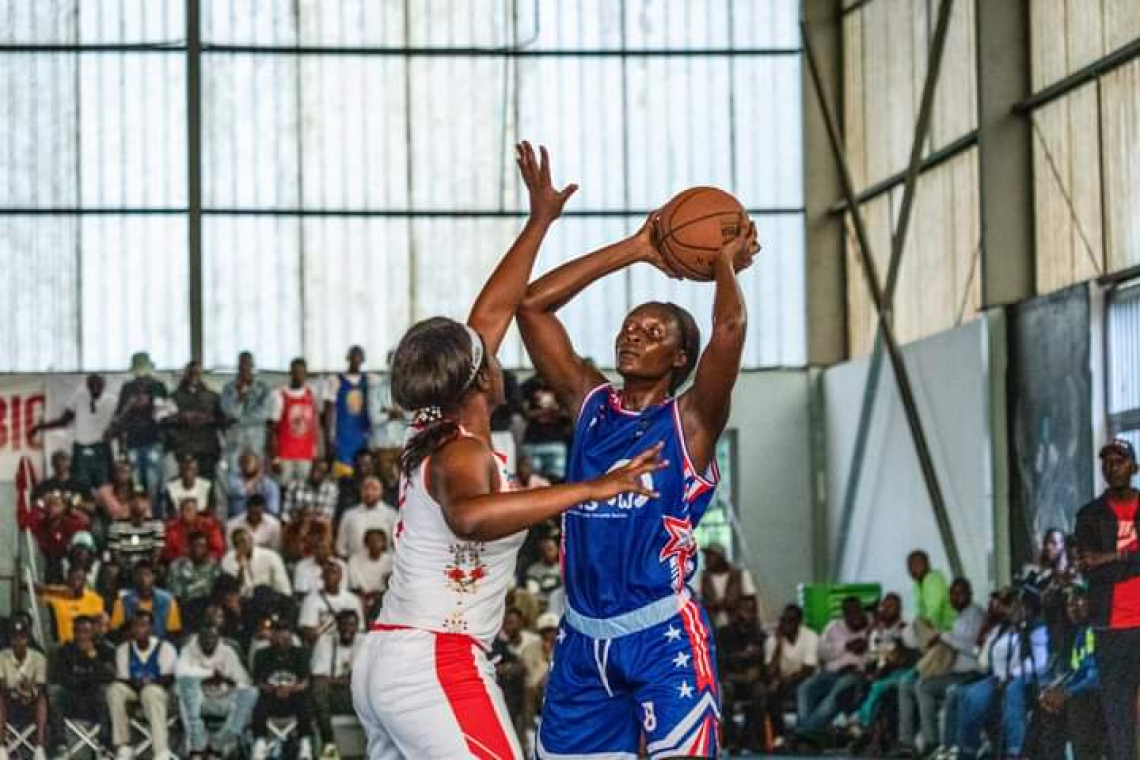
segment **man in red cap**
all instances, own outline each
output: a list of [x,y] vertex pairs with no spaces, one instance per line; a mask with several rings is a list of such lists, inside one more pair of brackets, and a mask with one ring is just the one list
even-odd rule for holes
[[1140,494],[1131,484],[1138,469],[1133,444],[1117,437],[1100,450],[1101,470],[1108,487],[1098,498],[1081,508],[1076,519],[1076,544],[1079,565],[1089,583],[1090,621],[1097,630],[1096,658],[1101,680],[1102,700],[1113,760],[1135,760],[1137,749],[1136,733],[1137,729],[1136,709],[1137,693],[1140,688],[1140,541],[1137,522],[1140,510]]

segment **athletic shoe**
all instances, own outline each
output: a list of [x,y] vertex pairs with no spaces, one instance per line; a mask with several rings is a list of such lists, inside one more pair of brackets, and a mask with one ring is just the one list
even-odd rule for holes
[[340,760],[339,750],[335,744],[330,742],[323,749],[321,756],[321,760]]
[[116,750],[116,760],[133,760],[134,756],[133,750],[129,745],[125,745]]
[[304,737],[300,739],[299,750],[297,756],[297,760],[312,760],[313,756],[311,739],[308,737]]
[[252,752],[252,760],[267,760],[269,753],[269,747],[267,741],[262,738],[258,738],[254,744]]

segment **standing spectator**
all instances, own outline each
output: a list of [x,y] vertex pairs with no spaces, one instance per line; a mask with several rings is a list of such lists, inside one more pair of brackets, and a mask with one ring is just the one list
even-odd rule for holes
[[179,459],[179,476],[167,482],[165,489],[166,505],[162,513],[169,518],[177,517],[179,506],[185,498],[193,498],[201,511],[212,510],[214,497],[212,480],[200,477],[198,461],[193,454],[184,454]]
[[[914,676],[901,682],[899,688],[899,744],[905,750],[916,748],[928,751],[938,745],[938,709],[950,688],[977,679],[977,646],[985,615],[982,609],[973,603],[972,588],[967,578],[957,578],[950,586],[949,597],[956,614],[954,625],[948,633],[940,635],[932,645],[945,647],[952,652],[951,664],[947,672],[924,670],[924,664],[921,660]],[[917,707],[922,742],[915,744],[915,711]],[[928,663],[933,662],[933,657],[928,655]]]
[[165,526],[163,522],[151,517],[151,500],[145,492],[138,492],[131,497],[128,519],[115,521],[109,527],[107,537],[107,550],[120,559],[125,569],[130,569],[139,561],[144,559],[157,561],[161,558],[165,545]]
[[[301,506],[289,513],[290,520],[281,529],[281,551],[286,561],[296,563],[312,556],[317,545],[327,542],[331,545],[333,538],[330,522],[317,514],[311,507]],[[314,471],[318,464],[325,466],[319,459],[314,465]]]
[[255,375],[254,357],[250,351],[243,351],[238,355],[237,376],[223,387],[220,404],[223,416],[227,424],[225,436],[224,459],[229,473],[237,472],[239,454],[247,450],[263,458],[265,454],[266,425],[270,417],[271,393],[267,385]]
[[327,539],[316,544],[312,555],[298,562],[293,569],[293,592],[300,597],[304,597],[312,592],[321,588],[323,584],[323,567],[331,560],[340,565],[343,573],[347,575],[348,571],[347,563],[335,556],[331,539]]
[[348,562],[348,588],[362,598],[368,620],[378,610],[384,593],[386,592],[393,565],[392,555],[388,550],[388,536],[382,529],[369,529],[365,535],[365,549],[353,555]]
[[180,383],[172,396],[176,411],[169,421],[169,440],[176,458],[180,461],[188,455],[196,458],[201,472],[207,479],[213,479],[221,451],[220,434],[223,420],[219,395],[204,384],[201,365],[196,361],[191,361],[186,366]]
[[[867,654],[866,673],[868,688],[854,718],[848,726],[848,733],[856,740],[861,738],[865,730],[873,730],[872,747],[881,749],[885,731],[885,722],[878,719],[883,712],[887,697],[893,692],[897,695],[898,686],[913,673],[913,665],[917,662],[918,654],[916,649],[908,647],[905,640],[910,633],[902,616],[902,603],[899,595],[892,592],[883,596],[878,605],[870,639],[870,646]],[[889,722],[892,726],[898,723],[895,718]]]
[[[0,691],[0,727],[35,724],[35,731],[31,740],[34,747],[33,760],[46,760],[45,746],[47,737],[48,704],[46,691],[47,681],[47,661],[43,654],[30,647],[30,631],[26,619],[16,618],[10,627],[10,647],[0,651],[0,677],[2,684]],[[0,758],[7,755],[6,749]]]
[[730,616],[741,598],[756,595],[755,585],[749,570],[731,564],[727,559],[727,554],[723,544],[711,543],[703,550],[704,566],[700,571],[696,586],[701,600],[715,628],[723,627],[729,623]]
[[337,478],[338,498],[336,512],[333,518],[334,524],[339,524],[345,512],[360,503],[362,495],[363,482],[369,477],[378,475],[374,455],[370,450],[362,449],[354,457],[352,474]]
[[[183,647],[175,667],[181,719],[186,735],[186,743],[189,760],[203,760],[208,746],[214,755],[223,757],[230,753],[242,736],[258,698],[258,692],[251,684],[250,678],[233,647],[222,641],[219,629],[215,626],[207,625]],[[215,737],[208,736],[203,716],[223,717],[226,721]]]
[[199,509],[199,502],[191,496],[179,502],[177,513],[165,524],[164,546],[162,557],[163,562],[171,562],[187,556],[190,548],[190,537],[195,533],[201,533],[207,538],[209,553],[216,560],[220,560],[225,553],[225,541],[221,526],[211,512]]
[[130,760],[134,755],[130,744],[131,730],[128,705],[139,702],[150,729],[155,760],[178,760],[169,750],[167,719],[170,687],[173,683],[177,657],[175,646],[151,634],[152,616],[146,609],[137,610],[131,622],[130,638],[118,647],[116,653],[116,666],[117,680],[108,687],[107,698],[112,727],[112,742],[119,760]]
[[113,435],[121,436],[136,486],[145,489],[152,502],[157,503],[162,482],[164,449],[162,430],[159,419],[168,412],[166,401],[169,392],[163,383],[152,377],[154,367],[147,353],[142,352],[132,355],[130,371],[134,378],[122,386],[116,407],[115,418],[109,427]]
[[1058,528],[1048,528],[1043,534],[1040,552],[1035,562],[1025,566],[1019,577],[1023,582],[1033,584],[1041,594],[1044,621],[1049,629],[1050,646],[1055,648],[1052,654],[1056,654],[1064,646],[1069,626],[1067,611],[1068,593],[1075,578],[1076,569],[1071,561],[1066,533]]
[[765,706],[774,736],[774,744],[778,748],[783,746],[786,729],[784,719],[784,704],[790,702],[795,703],[798,689],[815,671],[818,666],[819,637],[814,631],[803,625],[803,611],[798,605],[788,605],[783,611],[774,634],[765,641],[765,659],[768,697]]
[[908,555],[907,562],[908,573],[915,582],[914,592],[917,608],[914,624],[916,628],[915,633],[918,641],[924,648],[927,644],[927,639],[935,633],[949,631],[953,623],[955,614],[949,598],[947,580],[940,571],[931,568],[929,558],[925,551],[915,550]]
[[332,717],[339,714],[354,714],[351,687],[351,668],[359,645],[363,638],[359,633],[360,621],[353,610],[341,610],[336,615],[336,635],[319,638],[314,648],[311,661],[312,693],[316,721],[323,748],[321,757],[325,760],[339,760],[340,754],[334,740]]
[[56,639],[61,643],[67,643],[73,639],[75,621],[81,617],[96,617],[104,614],[104,605],[102,597],[87,586],[87,571],[83,565],[75,564],[69,568],[64,586],[41,587],[37,589],[46,606],[51,610],[55,625]]
[[852,596],[844,599],[842,605],[842,618],[829,622],[820,638],[819,655],[822,669],[800,684],[797,693],[799,724],[796,732],[810,738],[824,731],[838,712],[838,702],[840,695],[862,683],[866,654],[869,648],[870,622],[858,598]]
[[340,612],[348,610],[354,612],[360,620],[365,618],[359,597],[347,589],[343,576],[343,566],[329,558],[322,568],[322,587],[309,593],[305,598],[301,608],[299,623],[304,641],[311,647],[321,638],[336,636],[336,615]]
[[167,576],[168,589],[174,596],[178,604],[186,631],[197,632],[204,618],[205,609],[209,605],[215,584],[222,573],[221,565],[212,554],[209,539],[205,533],[197,531],[189,535],[189,548],[188,555],[177,559],[170,565]]
[[266,512],[266,504],[263,495],[254,493],[246,502],[246,511],[231,519],[227,524],[226,533],[231,535],[235,530],[244,529],[248,531],[252,537],[256,546],[279,551],[281,544],[281,523],[277,518]]
[[[759,623],[755,596],[744,596],[738,600],[730,624],[718,629],[715,634],[723,703],[725,746],[728,752],[751,751],[764,751],[764,724],[766,696],[764,670],[765,635]],[[734,717],[739,711],[744,717],[742,731]]]
[[286,569],[279,554],[272,550],[255,546],[251,535],[247,529],[239,528],[232,533],[230,537],[233,548],[226,554],[222,561],[222,571],[238,579],[242,597],[251,597],[258,586],[266,586],[281,594],[289,595],[293,592]]
[[51,708],[49,720],[57,757],[67,757],[64,719],[76,719],[95,723],[99,726],[103,741],[110,740],[110,721],[105,692],[107,687],[116,678],[115,651],[97,632],[91,616],[81,615],[73,621],[74,638],[59,649],[52,663],[48,697]]
[[1090,620],[1097,631],[1096,657],[1101,686],[1102,701],[1113,760],[1134,760],[1137,753],[1137,692],[1140,687],[1140,540],[1138,534],[1140,495],[1132,485],[1137,469],[1136,454],[1132,444],[1123,439],[1115,439],[1100,450],[1101,470],[1108,487],[1098,498],[1081,508],[1076,519],[1076,542],[1079,564],[1089,583]]
[[280,514],[280,489],[277,483],[264,472],[262,458],[250,451],[245,451],[239,458],[239,469],[231,477],[227,488],[228,498],[228,512],[226,520],[246,512],[248,499],[256,494],[264,498],[264,505],[269,513],[276,516]]
[[37,501],[31,510],[22,518],[20,527],[30,530],[46,560],[45,579],[50,583],[59,583],[63,577],[63,561],[66,556],[72,538],[78,533],[87,529],[90,523],[88,515],[77,507],[67,504],[59,491],[50,491]]
[[569,441],[573,432],[573,420],[560,405],[557,396],[541,375],[536,375],[523,384],[524,413],[527,423],[523,439],[523,452],[532,458],[536,469],[547,477],[561,481],[564,476]]
[[182,629],[181,612],[176,599],[170,592],[156,587],[154,565],[148,560],[140,560],[133,568],[134,588],[121,593],[112,610],[111,619],[111,627],[116,630],[122,628],[126,622],[134,619],[137,611],[143,610],[149,613],[151,617],[150,630],[161,639],[174,640]]
[[273,461],[275,471],[279,472],[282,482],[287,484],[307,477],[312,461],[318,456],[319,442],[319,428],[317,416],[317,395],[307,383],[307,369],[305,359],[297,358],[290,363],[290,378],[288,386],[277,389],[273,395],[268,430],[266,451]]
[[398,517],[397,510],[382,501],[383,487],[377,476],[369,476],[362,484],[360,505],[348,510],[343,515],[337,535],[336,545],[337,555],[348,558],[364,548],[364,535],[369,529],[378,528],[390,535]]
[[519,490],[530,490],[538,488],[549,487],[551,484],[549,480],[534,471],[533,459],[529,455],[523,454],[519,456],[516,466],[516,482]]
[[252,756],[254,760],[266,760],[268,756],[268,718],[273,717],[294,718],[297,723],[297,734],[300,738],[299,760],[312,760],[311,738],[313,732],[307,691],[310,685],[309,652],[302,647],[293,645],[293,630],[282,617],[273,622],[271,645],[258,651],[254,657],[253,677],[260,694],[253,716],[253,732],[255,739]]
[[544,610],[549,608],[549,598],[551,594],[562,588],[562,574],[560,550],[558,542],[554,536],[548,536],[541,539],[539,546],[540,552],[540,559],[529,566],[526,571],[526,582],[527,590],[541,601]]
[[46,479],[37,484],[32,493],[33,498],[41,498],[46,494],[54,492],[59,493],[64,502],[72,507],[89,511],[87,506],[92,498],[91,490],[75,479],[72,470],[72,459],[65,451],[56,451],[51,458],[52,477]]
[[329,445],[329,457],[333,462],[333,475],[338,476],[352,473],[355,453],[363,449],[367,449],[371,432],[370,378],[361,370],[365,360],[364,350],[359,346],[351,346],[345,359],[348,363],[347,372],[329,376],[326,380],[322,395],[325,438]]
[[316,516],[331,523],[336,516],[339,490],[337,483],[329,477],[329,466],[326,460],[319,459],[314,461],[307,478],[290,482],[285,490],[284,501],[284,514],[291,516],[300,509],[307,508]]
[[129,514],[129,502],[136,490],[130,463],[125,460],[117,460],[111,464],[110,482],[98,488],[95,492],[95,503],[99,514],[108,522],[127,518]]
[[29,431],[30,435],[68,426],[74,423],[72,455],[75,481],[81,486],[86,497],[94,490],[108,482],[110,466],[110,448],[106,440],[106,434],[115,413],[116,400],[105,394],[105,380],[100,374],[92,374],[87,377],[85,385],[76,391],[66,405],[62,414],[54,420],[33,426]]

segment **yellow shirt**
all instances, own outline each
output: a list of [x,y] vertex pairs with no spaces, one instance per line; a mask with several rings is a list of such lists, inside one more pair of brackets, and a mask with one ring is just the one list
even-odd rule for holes
[[[165,638],[171,638],[182,630],[182,624],[179,607],[176,599],[172,596],[165,623]],[[115,600],[112,612],[110,626],[112,630],[117,630],[123,626],[126,621],[122,595]],[[149,600],[139,600],[137,609],[153,612],[153,598]]]
[[95,617],[102,616],[105,611],[102,597],[91,589],[84,589],[83,595],[77,599],[67,596],[52,594],[44,595],[44,601],[52,611],[55,620],[58,638],[61,643],[66,643],[72,641],[74,637],[74,622],[76,618],[82,616]]

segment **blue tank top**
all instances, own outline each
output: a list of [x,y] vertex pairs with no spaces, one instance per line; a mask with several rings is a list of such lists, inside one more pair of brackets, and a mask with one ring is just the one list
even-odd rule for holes
[[565,585],[569,606],[584,616],[609,619],[685,590],[696,569],[697,544],[693,532],[710,503],[719,476],[714,461],[703,475],[696,471],[686,451],[676,398],[638,412],[622,409],[620,393],[607,383],[591,391],[584,400],[576,427],[566,480],[574,483],[594,479],[623,464],[660,441],[665,442],[659,457],[669,461],[669,466],[644,477],[660,495],[656,498],[626,493],[604,502],[584,502],[563,515],[563,556]]
[[335,443],[335,456],[337,461],[351,465],[357,452],[367,446],[371,426],[369,415],[368,392],[368,376],[361,372],[359,384],[353,384],[344,374],[339,374],[335,405],[336,420]]

